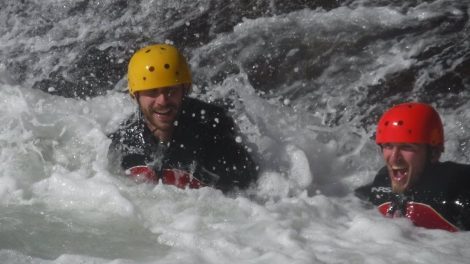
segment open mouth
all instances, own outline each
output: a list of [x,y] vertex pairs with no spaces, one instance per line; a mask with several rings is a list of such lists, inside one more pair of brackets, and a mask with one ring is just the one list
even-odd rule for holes
[[392,171],[392,176],[393,180],[397,181],[401,181],[402,180],[406,177],[407,177],[408,173],[408,168],[406,167],[397,166],[393,166],[391,167]]
[[162,121],[163,122],[172,121],[174,114],[173,108],[169,107],[168,108],[156,109],[153,110],[153,112],[155,116],[155,118]]
[[172,111],[171,108],[167,108],[165,109],[155,110],[154,113],[158,115],[169,115],[171,112]]

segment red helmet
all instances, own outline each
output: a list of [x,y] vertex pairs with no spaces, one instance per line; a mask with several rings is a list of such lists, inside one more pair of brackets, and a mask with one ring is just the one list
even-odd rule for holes
[[417,103],[412,102],[396,105],[383,114],[379,121],[376,133],[376,144],[391,143],[404,143],[427,144],[438,147],[443,151],[444,141],[443,130],[443,126],[439,115],[435,109],[429,105],[422,103]]

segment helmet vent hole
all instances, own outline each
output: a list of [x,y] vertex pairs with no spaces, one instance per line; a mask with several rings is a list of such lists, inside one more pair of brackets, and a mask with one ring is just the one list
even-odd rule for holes
[[390,125],[389,124],[389,122],[387,121],[383,124],[386,126]]
[[170,65],[168,64],[164,64],[164,68],[167,69],[171,68],[170,67]]
[[395,126],[401,126],[405,123],[401,120],[397,121],[394,121],[393,124]]
[[147,53],[148,53],[152,50],[150,49],[149,49],[144,52]]
[[156,69],[152,66],[151,66],[147,69],[151,72],[152,72]]
[[146,81],[146,77],[143,77],[143,80]]

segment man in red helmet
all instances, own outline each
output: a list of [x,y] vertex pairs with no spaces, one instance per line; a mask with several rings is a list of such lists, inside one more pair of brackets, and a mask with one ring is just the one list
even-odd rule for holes
[[386,165],[379,171],[373,182],[356,190],[356,194],[359,198],[370,201],[376,206],[383,215],[390,217],[407,217],[417,226],[433,229],[441,229],[453,232],[460,230],[470,230],[470,166],[451,162],[439,162],[440,156],[444,149],[443,127],[439,115],[433,107],[422,103],[405,103],[393,107],[383,114],[379,121],[376,133],[376,143],[380,146],[382,155]]

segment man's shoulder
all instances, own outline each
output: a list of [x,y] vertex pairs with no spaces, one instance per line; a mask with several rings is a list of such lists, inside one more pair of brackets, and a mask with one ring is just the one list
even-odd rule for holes
[[450,161],[440,162],[438,166],[440,167],[436,170],[439,174],[435,176],[445,179],[452,185],[459,186],[465,186],[470,188],[470,165],[466,164],[458,163]]
[[427,173],[430,177],[429,179],[433,181],[439,182],[443,184],[462,181],[468,181],[470,184],[470,165],[449,161],[444,162],[439,162],[431,166],[427,169]]
[[219,129],[223,127],[228,126],[232,127],[234,122],[232,117],[229,116],[224,108],[218,105],[210,103],[205,102],[197,99],[187,97],[189,98],[185,98],[180,118],[183,123],[193,124],[196,123],[200,126],[206,127],[210,129]]
[[188,97],[184,99],[183,107],[182,111],[185,113],[205,114],[218,115],[225,115],[226,113],[225,109],[218,105],[212,103],[208,103],[201,100],[194,98]]
[[380,197],[381,199],[385,195],[389,195],[392,191],[389,178],[387,168],[383,166],[377,173],[372,182],[366,185],[361,186],[354,191],[355,195],[362,199],[367,200],[375,200]]
[[470,165],[468,164],[459,163],[451,161],[447,161],[443,162],[439,162],[439,166],[444,169],[448,170],[452,170],[461,173],[470,173]]

